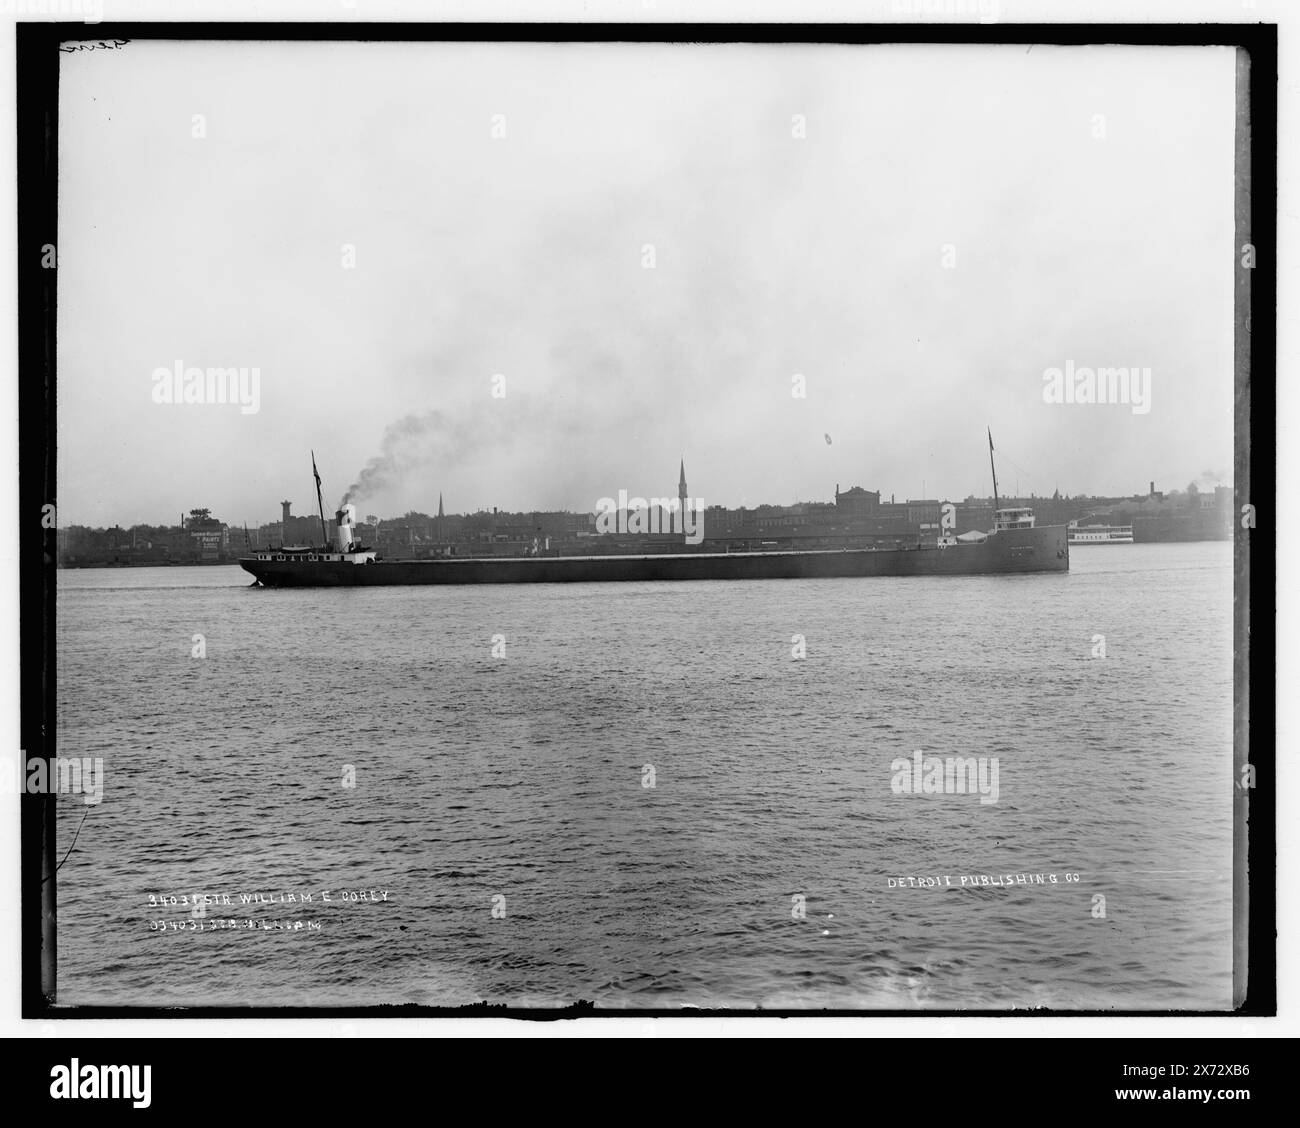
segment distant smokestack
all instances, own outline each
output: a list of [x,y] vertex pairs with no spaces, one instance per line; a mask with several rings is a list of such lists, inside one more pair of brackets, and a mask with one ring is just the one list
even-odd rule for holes
[[1152,480],[1149,484],[1149,496],[1154,496],[1156,491],[1155,492],[1154,481]]

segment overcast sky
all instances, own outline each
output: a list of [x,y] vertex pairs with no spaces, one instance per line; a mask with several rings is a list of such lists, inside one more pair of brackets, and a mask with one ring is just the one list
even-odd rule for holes
[[[250,44],[143,43],[62,55],[59,230],[59,524],[165,523],[200,505],[233,524],[278,520],[280,499],[314,510],[309,451],[314,448],[331,506],[381,451],[392,457],[355,498],[362,514],[447,509],[593,509],[601,496],[674,494],[683,455],[692,496],[727,506],[831,499],[837,481],[907,498],[989,493],[986,424],[995,434],[1002,491],[1120,494],[1182,487],[1205,472],[1231,482],[1234,60],[1230,49],[632,45]],[[1150,367],[1152,407],[1044,403],[1044,370],[1066,365]],[[259,368],[260,407],[154,403],[154,370],[183,366]],[[792,397],[793,374],[803,374],[807,398]]]

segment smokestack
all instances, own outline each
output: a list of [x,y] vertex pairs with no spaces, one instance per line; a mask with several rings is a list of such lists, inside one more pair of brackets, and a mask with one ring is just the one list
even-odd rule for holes
[[347,553],[354,539],[353,528],[356,519],[355,508],[352,504],[346,504],[335,513],[336,525],[336,548],[341,553]]
[[1152,480],[1149,484],[1149,496],[1154,496],[1155,494],[1154,481]]

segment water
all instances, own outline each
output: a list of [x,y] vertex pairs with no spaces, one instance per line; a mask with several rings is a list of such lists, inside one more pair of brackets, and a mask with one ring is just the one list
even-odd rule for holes
[[[249,589],[237,567],[83,570],[58,575],[58,753],[104,759],[103,803],[60,796],[60,858],[85,819],[59,880],[59,1001],[68,1004],[322,1006],[495,1003],[548,1007],[589,999],[601,1007],[1228,1008],[1231,1000],[1231,545],[1194,544],[1076,547],[1069,576],[280,591]],[[891,763],[914,752],[998,758],[998,802],[968,794],[895,794]],[[198,892],[232,898],[193,924],[189,905],[150,907],[149,898]],[[960,886],[960,876],[1043,875],[1043,884]],[[312,901],[240,904],[241,896],[306,894]],[[889,881],[929,875],[952,885],[891,888]]]

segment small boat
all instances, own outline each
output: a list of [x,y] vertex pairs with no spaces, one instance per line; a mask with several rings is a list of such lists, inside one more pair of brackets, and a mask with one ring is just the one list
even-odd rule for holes
[[1099,525],[1079,526],[1077,520],[1070,522],[1067,529],[1069,545],[1090,544],[1134,544],[1133,525],[1121,526]]

